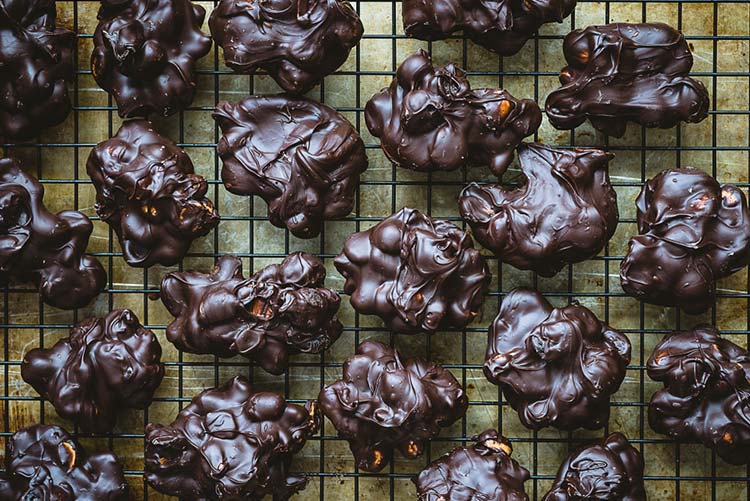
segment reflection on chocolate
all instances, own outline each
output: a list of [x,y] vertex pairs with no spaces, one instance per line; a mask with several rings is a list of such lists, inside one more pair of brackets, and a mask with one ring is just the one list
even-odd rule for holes
[[196,62],[210,51],[212,40],[200,30],[205,16],[205,9],[189,0],[103,0],[98,15],[99,23],[94,34],[94,48],[91,59],[92,73],[98,84],[116,100],[120,117],[147,116],[152,114],[168,116],[186,108],[192,103],[197,87]]
[[347,0],[222,0],[213,11],[209,20],[210,30],[217,44],[223,48],[226,65],[236,72],[253,74],[259,69],[265,70],[285,91],[302,94],[314,87],[326,76],[338,69],[347,59],[351,49],[358,44],[364,30],[358,14]]
[[152,487],[162,493],[179,497],[180,501],[229,499],[258,500],[269,494],[275,500],[285,500],[305,487],[307,480],[304,476],[289,474],[292,458],[318,429],[321,420],[315,402],[309,401],[303,406],[287,403],[281,395],[269,392],[255,392],[246,378],[238,376],[219,387],[206,390],[194,397],[191,404],[180,412],[172,425],[148,424],[146,428],[145,463],[145,479]]
[[421,49],[403,61],[391,85],[373,96],[368,102],[365,109],[366,124],[371,133],[381,140],[382,149],[391,161],[400,167],[420,171],[454,170],[472,164],[488,165],[496,175],[500,176],[512,161],[514,150],[523,138],[535,133],[541,122],[541,112],[536,103],[530,100],[518,100],[506,91],[499,89],[471,89],[465,72],[452,64],[435,68],[426,52]]
[[412,481],[416,484],[418,499],[422,501],[439,501],[454,500],[477,501],[487,500],[510,501],[529,501],[523,485],[530,476],[528,471],[511,458],[512,448],[509,441],[492,429],[484,431],[481,435],[472,437],[475,444],[454,449],[429,465]]
[[655,431],[671,436],[680,441],[699,442],[712,449],[725,461],[732,464],[750,464],[750,355],[747,350],[721,337],[714,327],[702,324],[689,331],[676,331],[665,336],[655,348],[647,364],[648,375],[653,379],[663,383],[664,387],[653,395],[649,407],[649,424]]
[[128,486],[123,475],[123,469],[116,456],[109,452],[90,455],[65,431],[59,427],[39,424],[17,431],[9,441],[5,462],[6,471],[0,475],[0,500],[39,501],[126,501],[130,499]]
[[475,318],[482,304],[490,279],[488,267],[468,234],[450,222],[433,219],[414,209],[404,208],[368,230],[352,234],[347,238],[343,252],[334,261],[336,268],[345,277],[344,292],[351,295],[350,301],[355,310],[361,314],[374,314],[382,318],[389,329],[403,333],[430,332],[444,328],[463,328]]
[[192,162],[186,153],[169,139],[156,132],[150,122],[141,119],[125,122],[114,137],[101,143],[92,150],[87,163],[87,171],[93,182],[97,193],[95,208],[100,217],[112,227],[118,236],[125,259],[131,266],[146,267],[158,264],[170,266],[182,260],[194,239],[207,234],[219,224],[219,216],[212,203],[206,196],[208,185],[204,178],[195,174]]
[[622,263],[620,274],[622,286],[626,293],[649,303],[668,306],[678,306],[688,313],[695,314],[705,311],[714,303],[717,280],[732,274],[750,263],[750,216],[744,192],[733,185],[721,185],[711,176],[697,169],[685,168],[665,170],[646,183],[636,200],[639,234],[630,240],[628,253]]
[[543,501],[569,501],[592,500],[623,501],[646,501],[646,496],[643,479],[644,463],[641,453],[631,446],[626,437],[620,433],[613,433],[601,442],[582,447],[569,455],[559,469],[553,488],[544,496]]
[[631,24],[627,23],[614,23],[602,26],[594,26],[572,31],[565,39],[563,51],[568,64],[560,73],[562,87],[552,92],[547,98],[546,111],[551,124],[558,129],[573,129],[589,118],[594,128],[612,136],[620,137],[625,133],[627,121],[632,121],[646,127],[672,128],[682,121],[694,123],[707,118],[709,103],[708,92],[702,83],[687,76],[693,64],[692,55],[682,34],[668,25],[660,23]]
[[341,334],[342,326],[336,316],[341,300],[334,290],[323,286],[326,273],[322,260],[306,253],[296,252],[291,254],[280,263],[267,266],[248,278],[244,279],[240,259],[230,255],[222,256],[211,274],[195,272],[172,272],[162,279],[161,298],[170,313],[176,318],[167,328],[167,338],[182,351],[228,357],[240,354],[256,361],[259,365],[272,374],[282,374],[286,369],[289,355],[300,353],[320,353],[329,347]]
[[613,155],[594,149],[563,150],[535,143],[519,147],[519,158],[526,181],[520,188],[508,189],[499,184],[483,185],[472,183],[463,190],[459,199],[461,216],[471,225],[474,237],[504,261],[520,269],[533,270],[544,276],[553,276],[566,265],[583,261],[597,255],[615,232],[618,216],[616,193],[609,183],[607,164]]
[[450,426],[465,414],[468,404],[468,400],[461,386],[451,373],[439,366],[418,358],[401,361],[398,351],[376,341],[366,340],[357,347],[356,353],[344,363],[343,378],[322,389],[319,396],[321,408],[342,437],[348,441],[358,467],[369,472],[381,471],[392,459],[394,449],[398,449],[405,458],[413,459],[423,454],[425,443],[437,435],[441,427]]
[[34,282],[37,286],[44,302],[57,308],[70,309],[85,306],[105,287],[106,275],[100,263],[85,252],[93,226],[90,220],[80,212],[69,210],[54,214],[50,213],[43,204],[43,188],[38,181],[23,171],[19,162],[15,159],[3,158],[0,162],[0,283],[7,284],[11,277]]
[[360,176],[368,164],[363,141],[349,122],[332,108],[308,99],[280,96],[251,96],[236,104],[220,103],[213,115],[224,133],[217,148],[223,163],[222,178],[228,191],[237,195],[260,195],[267,203],[270,222],[280,228],[286,227],[298,238],[312,238],[319,234],[325,220],[344,217],[353,209],[354,195]]
[[631,346],[627,337],[597,319],[591,311],[576,303],[560,308],[553,308],[539,292],[527,289],[515,289],[509,293],[503,301],[499,312],[490,328],[484,372],[489,381],[500,386],[505,396],[525,426],[534,429],[550,426],[566,430],[579,428],[594,429],[603,427],[608,421],[610,396],[617,391],[624,378],[630,355]]

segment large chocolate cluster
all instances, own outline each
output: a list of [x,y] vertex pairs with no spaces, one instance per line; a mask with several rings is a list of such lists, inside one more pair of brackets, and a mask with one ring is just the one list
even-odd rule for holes
[[613,156],[597,149],[563,150],[535,143],[519,148],[519,158],[526,181],[521,187],[507,188],[500,184],[480,185],[472,183],[463,190],[459,199],[461,216],[471,225],[475,239],[506,262],[518,268],[534,270],[543,276],[553,276],[566,265],[583,261],[596,255],[614,234],[618,220],[617,196],[609,181],[607,163]]
[[419,171],[454,170],[470,164],[488,165],[497,176],[501,175],[512,161],[515,149],[524,138],[534,133],[541,124],[541,111],[534,101],[516,99],[503,89],[471,89],[466,73],[452,64],[435,68],[427,53],[420,49],[401,63],[391,85],[373,96],[368,102],[365,109],[366,124],[371,133],[380,139],[382,148],[389,159],[398,166]]
[[605,426],[608,420],[610,396],[618,390],[630,359],[631,346],[627,337],[597,319],[589,309],[575,303],[562,308],[555,308],[537,291],[526,289],[516,289],[508,294],[503,301],[498,315],[490,327],[484,372],[488,379],[501,387],[505,396],[525,426],[534,429],[550,426],[566,430],[581,428],[596,429]]
[[716,280],[732,274],[750,263],[750,213],[744,192],[731,184],[720,185],[711,175],[696,169],[684,168],[665,170],[646,183],[636,200],[639,235],[631,238],[627,254],[621,265],[620,274],[622,286],[626,293],[649,303],[670,306],[678,306],[688,313],[695,314],[705,311],[715,302]]
[[238,195],[258,195],[267,202],[270,222],[278,227],[287,228],[298,238],[311,238],[319,234],[325,220],[345,217],[352,209],[360,175],[368,166],[364,143],[354,128],[344,117],[328,106],[307,99],[280,95],[276,96],[251,96],[236,104],[221,102],[213,115],[224,134],[219,142],[217,150],[223,162],[222,179],[227,190]]
[[468,234],[450,222],[433,219],[414,209],[405,208],[367,230],[348,236],[343,252],[333,262],[345,279],[344,292],[350,295],[351,304],[359,314],[373,314],[381,317],[389,329],[404,333],[431,332],[441,328],[463,328],[475,318],[481,307],[490,279],[488,267]]
[[162,281],[161,298],[170,313],[176,318],[167,328],[167,338],[182,351],[210,354],[222,357],[241,355],[252,359],[270,373],[279,374],[286,370],[289,355],[300,353],[320,353],[329,347],[340,335],[343,327],[336,316],[341,300],[334,290],[323,286],[326,273],[322,260],[306,253],[294,252],[280,263],[267,266],[248,278],[244,278],[240,259],[230,255],[222,256],[211,274],[195,272],[175,272],[167,274]]
[[398,449],[405,458],[414,459],[424,452],[425,444],[439,433],[440,428],[450,426],[465,414],[468,404],[467,396],[454,376],[442,367],[418,358],[402,361],[397,350],[378,342],[367,339],[357,347],[356,353],[344,363],[343,378],[323,388],[318,396],[322,411],[331,421],[341,437],[347,440],[358,467],[369,472],[379,472],[392,460],[394,449]]
[[315,403],[309,400],[304,406],[287,403],[281,395],[269,392],[255,392],[246,378],[238,376],[219,387],[206,390],[194,397],[190,405],[180,411],[172,425],[148,424],[145,433],[145,479],[158,492],[179,497],[180,501],[231,499],[261,499],[268,494],[275,500],[285,500],[305,487],[307,479],[303,476],[289,474],[289,469],[292,458],[318,429],[321,419]]
[[573,129],[589,118],[593,127],[611,136],[621,137],[625,133],[627,122],[632,121],[646,127],[671,128],[683,121],[695,123],[707,118],[709,103],[708,92],[702,83],[688,76],[693,64],[692,54],[682,34],[668,25],[660,23],[631,24],[627,23],[614,23],[602,26],[591,26],[573,31],[566,36],[563,50],[568,65],[559,73],[562,87],[549,94],[546,103],[546,112],[551,124],[558,129]]
[[204,178],[195,174],[192,162],[186,153],[169,139],[159,134],[147,120],[140,119],[125,122],[114,137],[99,144],[92,150],[87,163],[87,170],[96,190],[96,210],[100,217],[114,229],[120,241],[125,260],[132,266],[146,267],[158,264],[169,266],[178,263],[185,255],[194,239],[206,234],[219,224],[219,216],[212,203],[206,196],[208,185]]

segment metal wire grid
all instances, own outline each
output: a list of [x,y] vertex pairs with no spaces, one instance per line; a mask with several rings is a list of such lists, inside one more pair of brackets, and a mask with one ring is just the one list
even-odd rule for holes
[[[246,374],[259,388],[279,391],[296,403],[316,396],[319,388],[339,377],[343,361],[363,338],[376,337],[397,346],[404,354],[425,356],[444,363],[468,389],[471,402],[466,418],[440,435],[420,461],[397,460],[379,474],[361,474],[354,466],[346,445],[328,422],[293,464],[311,480],[298,499],[407,499],[414,494],[409,479],[431,460],[485,428],[494,426],[514,442],[515,456],[533,475],[526,488],[533,500],[545,493],[564,454],[582,441],[621,429],[643,453],[646,461],[646,484],[651,499],[750,499],[750,467],[729,467],[698,445],[680,445],[647,429],[646,407],[654,387],[645,374],[645,363],[651,348],[667,331],[689,327],[699,320],[712,322],[745,347],[750,339],[750,276],[746,270],[723,282],[717,305],[704,318],[684,317],[677,310],[648,307],[624,296],[616,276],[628,237],[636,232],[632,200],[646,179],[662,168],[691,164],[708,169],[723,182],[734,182],[746,190],[750,183],[750,61],[750,6],[743,1],[699,2],[668,0],[662,2],[580,1],[577,10],[562,26],[545,26],[517,57],[501,59],[458,37],[445,42],[425,43],[405,39],[401,26],[399,1],[379,0],[354,4],[365,24],[366,34],[346,65],[310,94],[347,115],[365,139],[372,166],[363,179],[353,215],[340,222],[329,223],[319,238],[304,242],[269,226],[262,201],[231,199],[220,185],[220,162],[213,151],[220,134],[207,117],[217,102],[224,99],[236,100],[247,94],[277,91],[267,77],[237,77],[225,68],[217,48],[202,61],[200,88],[203,98],[177,117],[160,121],[158,126],[189,151],[199,172],[208,178],[222,221],[218,229],[196,244],[180,269],[209,269],[216,257],[230,251],[242,257],[250,271],[299,249],[317,253],[327,262],[330,285],[340,287],[343,282],[330,264],[348,233],[364,229],[407,204],[461,225],[452,197],[470,180],[490,180],[486,169],[474,168],[452,173],[414,174],[388,164],[364,126],[363,107],[372,92],[389,81],[401,60],[417,46],[425,46],[439,64],[451,60],[470,70],[473,84],[508,86],[516,97],[533,97],[541,104],[552,87],[562,63],[561,40],[570,28],[610,21],[666,21],[686,31],[686,38],[698,48],[694,75],[706,81],[713,100],[710,115],[704,125],[685,125],[671,131],[630,130],[626,139],[617,141],[595,136],[585,126],[564,135],[543,127],[535,139],[581,146],[602,146],[618,155],[610,170],[619,198],[621,217],[617,235],[598,258],[570,267],[551,280],[515,270],[492,259],[493,288],[486,300],[483,319],[466,329],[427,336],[403,336],[384,331],[378,321],[355,314],[344,300],[341,313],[345,334],[327,354],[294,358],[286,375],[273,378],[240,358],[228,360],[177,353],[163,337],[168,317],[148,296],[156,293],[164,269],[139,270],[126,267],[112,231],[97,218],[90,205],[92,189],[82,170],[91,147],[114,134],[120,124],[111,98],[92,104],[93,81],[88,65],[97,1],[58,2],[59,23],[79,33],[78,72],[71,88],[75,109],[63,127],[44,135],[44,142],[22,145],[4,144],[5,153],[23,158],[47,188],[47,205],[58,210],[72,206],[92,216],[96,227],[91,246],[108,271],[108,287],[93,306],[68,314],[43,305],[33,288],[15,283],[3,290],[2,442],[18,428],[37,422],[58,423],[70,430],[38,396],[20,381],[19,368],[23,352],[36,346],[49,346],[84,317],[127,305],[159,336],[166,353],[167,377],[153,405],[143,413],[130,413],[113,434],[80,438],[90,450],[112,449],[122,457],[136,499],[163,499],[141,481],[143,426],[150,421],[168,422],[201,388],[220,384],[234,374]],[[497,388],[484,381],[481,371],[486,329],[505,293],[516,286],[535,286],[558,305],[576,298],[628,335],[633,343],[633,357],[623,389],[613,398],[610,425],[602,432],[525,431]],[[728,45],[737,46],[730,56],[740,63],[729,71],[718,67]],[[740,30],[727,35],[723,23],[739,24]],[[92,137],[90,121],[104,126]],[[633,177],[618,176],[618,169],[632,171]],[[240,246],[233,245],[238,234],[246,241]],[[697,27],[693,15],[707,22]],[[213,2],[201,2],[210,13]]]

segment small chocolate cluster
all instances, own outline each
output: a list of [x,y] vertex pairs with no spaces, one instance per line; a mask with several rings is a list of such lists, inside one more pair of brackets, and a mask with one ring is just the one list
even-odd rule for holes
[[405,458],[414,459],[424,452],[425,444],[439,433],[440,428],[450,426],[465,414],[468,404],[467,396],[454,376],[442,367],[418,358],[402,361],[397,350],[378,342],[367,339],[357,347],[356,353],[344,363],[343,378],[321,389],[319,400],[322,411],[331,421],[341,437],[347,440],[356,462],[357,467],[369,472],[379,472],[392,460],[394,449],[398,449]]
[[550,425],[567,431],[579,428],[596,429],[605,426],[608,420],[610,396],[618,390],[623,380],[630,358],[631,346],[627,337],[597,319],[589,309],[575,303],[562,308],[555,308],[537,291],[526,289],[515,289],[506,296],[490,329],[484,372],[489,381],[500,386],[507,400],[517,412],[522,423],[533,430]]
[[401,63],[391,85],[373,96],[368,102],[365,109],[366,124],[371,133],[380,139],[383,151],[394,164],[404,168],[420,171],[450,171],[471,164],[488,165],[496,175],[501,176],[513,159],[515,149],[524,138],[534,133],[541,124],[541,111],[534,101],[517,99],[503,89],[471,89],[466,73],[452,64],[435,68],[427,53],[420,49]]

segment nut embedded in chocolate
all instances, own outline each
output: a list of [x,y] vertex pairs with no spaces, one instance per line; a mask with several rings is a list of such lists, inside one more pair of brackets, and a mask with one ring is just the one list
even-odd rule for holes
[[691,168],[665,170],[647,182],[636,200],[639,235],[631,238],[628,251],[621,265],[620,274],[623,289],[628,294],[649,303],[668,306],[678,306],[688,313],[695,314],[705,311],[714,303],[717,280],[734,273],[750,263],[750,213],[744,192],[733,185],[721,185],[707,173]]
[[350,235],[347,239],[343,251],[334,261],[336,268],[345,277],[344,292],[351,295],[350,300],[355,310],[361,314],[373,314],[381,317],[389,329],[403,333],[430,332],[443,328],[463,328],[473,320],[481,307],[490,279],[488,267],[468,234],[450,222],[433,219],[412,208],[405,208],[367,230]]
[[179,497],[180,501],[231,499],[260,499],[269,494],[276,500],[285,500],[305,487],[307,480],[304,476],[290,474],[289,470],[293,455],[300,451],[308,439],[318,430],[320,418],[316,403],[310,400],[303,406],[287,403],[281,395],[269,392],[255,392],[245,377],[237,376],[220,387],[206,390],[194,397],[191,404],[180,412],[172,425],[148,424],[145,433],[145,479],[152,487],[162,493]]
[[520,269],[531,269],[543,276],[553,276],[566,265],[583,261],[597,255],[614,233],[618,222],[617,196],[609,181],[607,164],[613,155],[594,149],[563,150],[533,142],[518,149],[521,169],[526,178],[525,184],[519,188],[507,189],[500,184],[480,185],[472,183],[462,191],[459,201],[461,215],[471,225],[475,239],[506,262]]
[[394,449],[398,449],[405,458],[414,459],[423,453],[426,442],[434,438],[442,427],[450,426],[465,414],[468,404],[466,395],[457,380],[448,370],[419,358],[402,361],[397,350],[375,341],[366,340],[357,347],[356,353],[344,363],[343,378],[323,388],[318,396],[322,411],[331,421],[341,437],[347,440],[358,467],[369,472],[379,472],[391,461]]
[[608,420],[610,396],[620,388],[630,358],[630,342],[626,336],[598,320],[590,310],[576,303],[556,309],[537,291],[519,288],[510,292],[503,301],[499,312],[490,328],[484,372],[489,381],[500,386],[505,396],[525,426],[535,430],[549,425],[566,431],[580,428],[595,429],[605,426]]
[[298,238],[312,238],[319,234],[325,220],[345,217],[352,209],[360,175],[368,166],[364,143],[354,128],[344,117],[328,106],[306,99],[280,95],[276,96],[251,96],[236,104],[220,103],[213,115],[224,133],[217,148],[223,163],[222,179],[227,190],[234,194],[261,196],[267,203],[270,222],[280,228],[286,227]]
[[269,265],[247,279],[243,277],[241,260],[229,254],[220,258],[211,274],[195,272],[175,272],[167,274],[162,281],[161,298],[169,312],[176,318],[167,328],[167,338],[182,351],[211,354],[221,357],[231,357],[239,354],[254,360],[271,374],[280,374],[286,370],[289,355],[300,353],[320,353],[329,347],[341,334],[342,326],[336,316],[341,300],[334,290],[323,286],[326,273],[322,260],[306,253],[294,252],[278,264]]
[[709,103],[708,93],[703,83],[688,77],[693,64],[693,58],[687,43],[680,32],[663,23],[614,23],[601,26],[593,26],[573,31],[566,36],[563,51],[568,64],[559,74],[562,87],[549,94],[546,103],[546,112],[551,124],[558,129],[573,129],[589,118],[594,128],[612,136],[621,137],[625,133],[627,121],[632,121],[646,127],[671,128],[683,121],[695,123],[707,118]]
[[541,123],[541,112],[535,102],[530,100],[518,100],[503,89],[471,89],[466,73],[452,64],[435,68],[427,54],[421,49],[403,61],[389,87],[382,90],[369,100],[365,109],[366,124],[371,133],[380,139],[383,151],[394,164],[404,168],[420,171],[454,170],[472,164],[488,165],[496,175],[500,176],[512,161],[515,148],[519,145],[522,139],[534,133]]
[[150,122],[140,119],[124,122],[116,136],[99,144],[92,150],[87,163],[87,171],[93,182],[97,192],[95,208],[100,217],[112,227],[118,236],[125,259],[132,266],[147,267],[156,264],[168,266],[178,263],[185,255],[194,239],[205,235],[219,224],[219,216],[212,203],[206,196],[208,185],[204,178],[195,174],[192,162],[186,153],[169,139],[156,132]]

